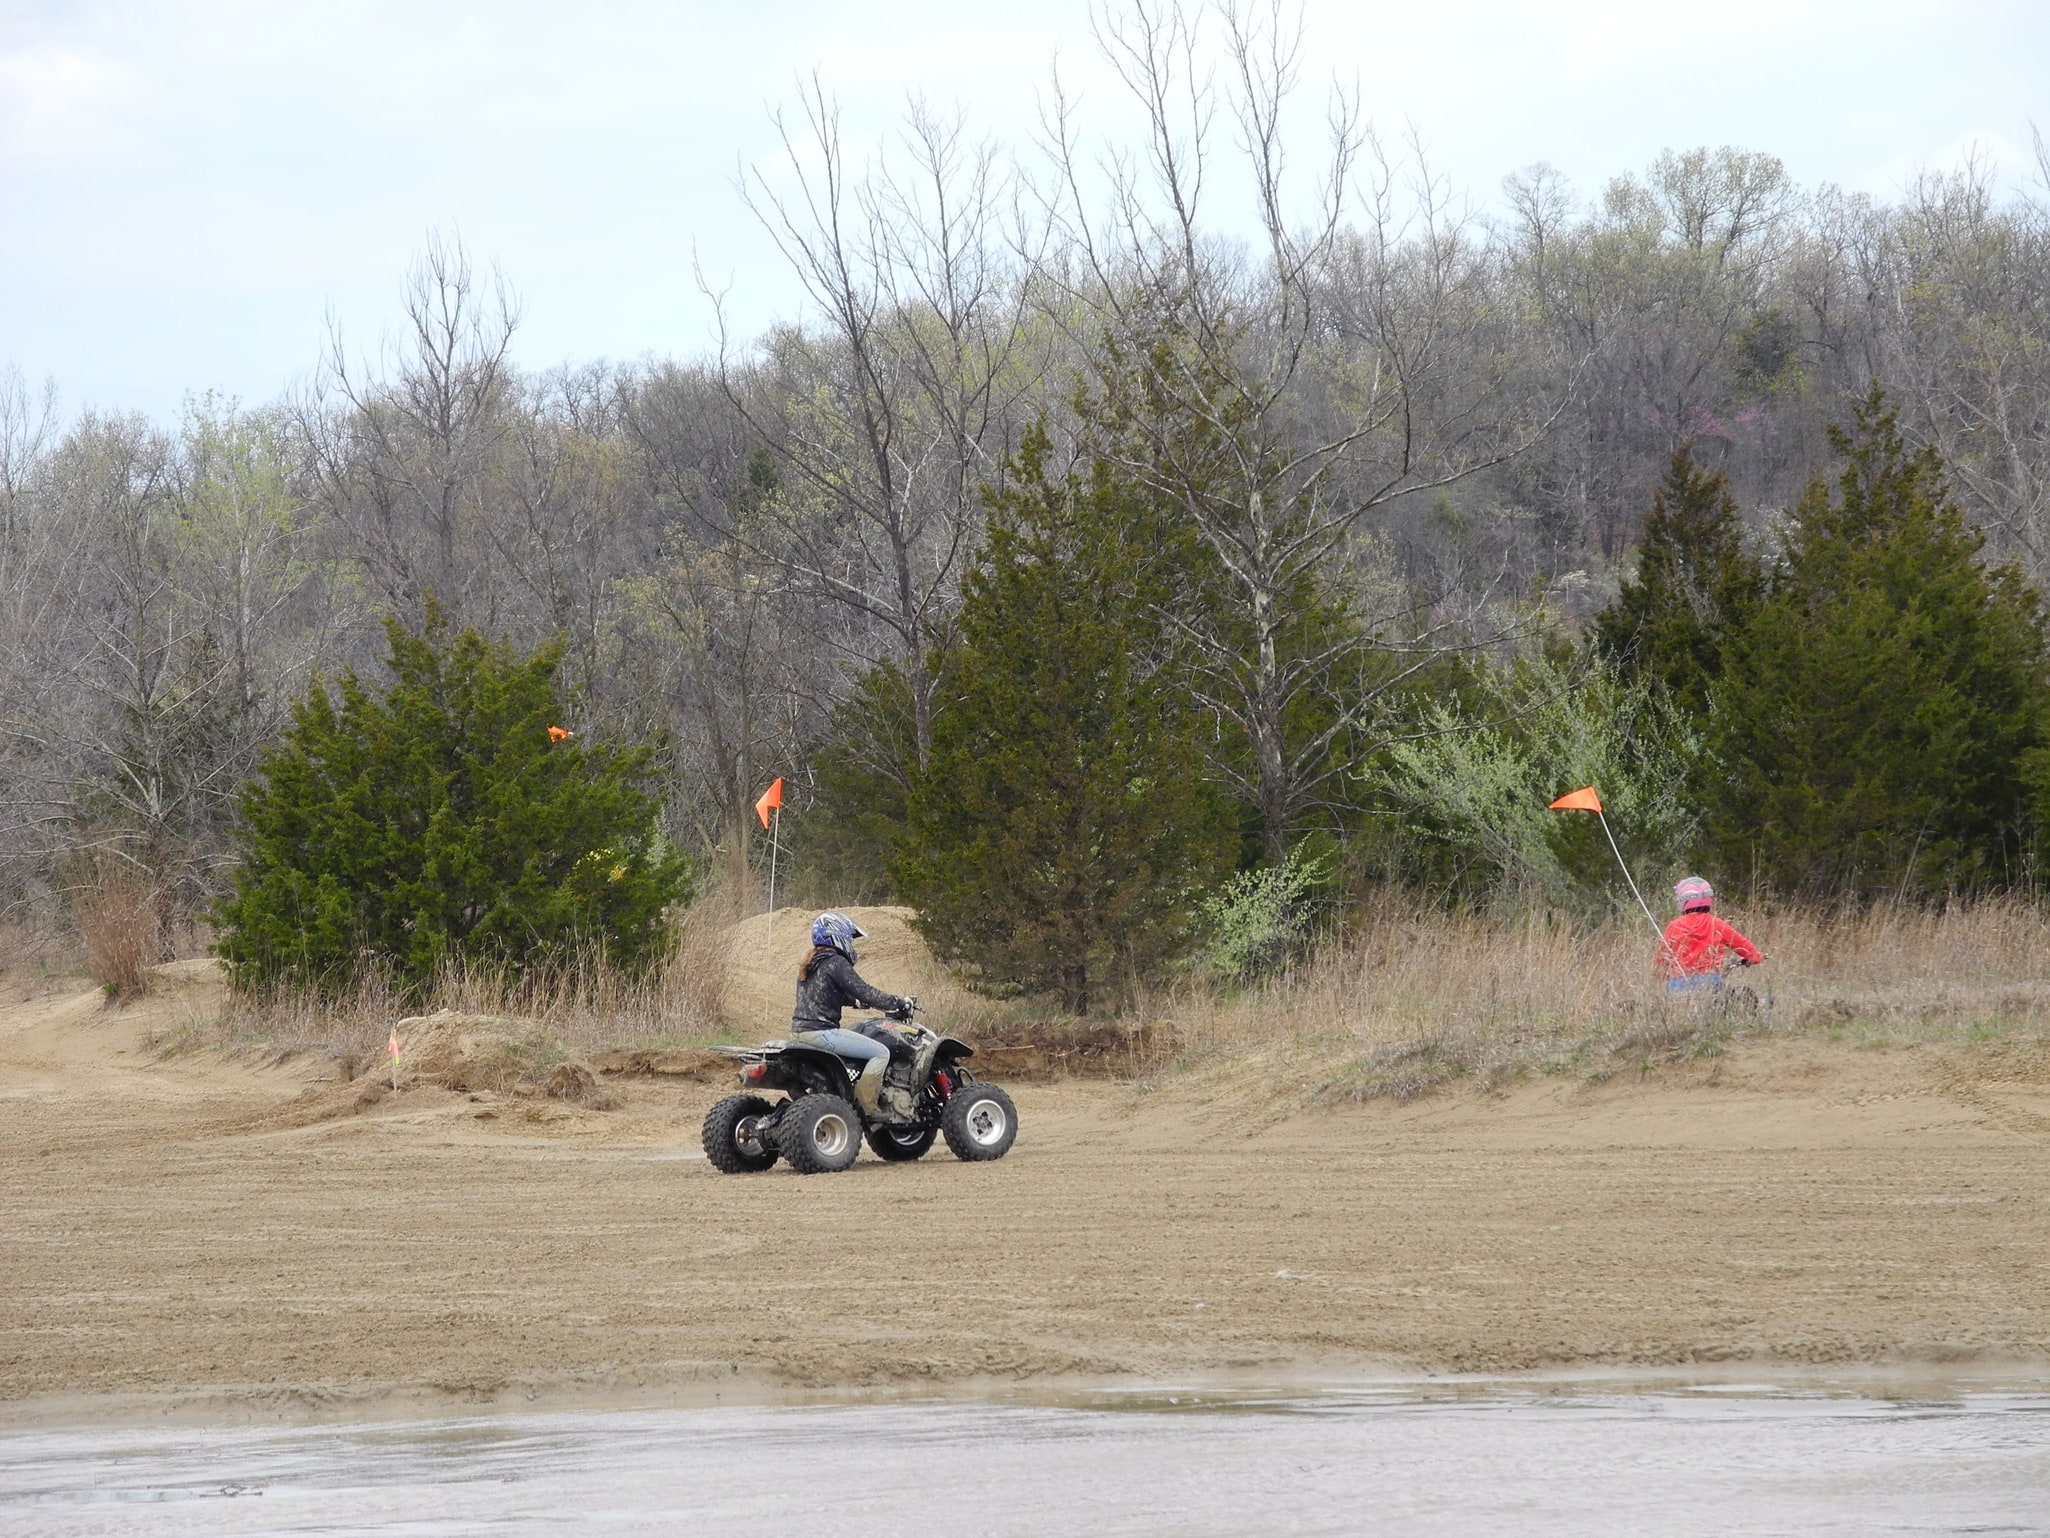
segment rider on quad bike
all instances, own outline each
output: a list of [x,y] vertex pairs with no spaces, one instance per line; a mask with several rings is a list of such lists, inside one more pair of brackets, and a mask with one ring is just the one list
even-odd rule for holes
[[1749,939],[1713,913],[1714,893],[1708,880],[1689,875],[1672,889],[1682,913],[1666,927],[1657,960],[1666,977],[1668,995],[1681,996],[1716,992],[1722,988],[1725,961],[1732,958],[1738,966],[1758,966],[1766,958]]
[[795,1040],[821,1047],[842,1057],[865,1061],[853,1089],[862,1112],[881,1121],[909,1120],[915,1111],[909,1090],[886,1083],[885,1075],[891,1060],[891,1048],[871,1036],[841,1028],[842,1010],[850,1004],[877,1009],[896,1019],[908,1020],[917,1004],[915,996],[898,996],[872,986],[857,973],[855,941],[867,933],[846,915],[835,911],[819,914],[811,926],[811,950],[798,968],[792,1031]]

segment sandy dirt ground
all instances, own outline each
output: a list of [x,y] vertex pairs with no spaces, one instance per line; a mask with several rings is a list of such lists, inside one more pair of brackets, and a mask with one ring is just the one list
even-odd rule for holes
[[1256,1073],[1175,1079],[1149,1093],[1105,1082],[1016,1086],[1023,1133],[1007,1160],[969,1167],[939,1150],[913,1167],[863,1160],[840,1177],[720,1176],[699,1155],[698,1121],[725,1086],[651,1078],[615,1080],[616,1110],[418,1088],[311,1125],[278,1110],[334,1069],[318,1059],[263,1066],[204,1053],[162,1058],[146,1042],[217,987],[195,962],[143,1004],[111,1011],[92,993],[0,1009],[0,1419],[52,1413],[58,1404],[239,1404],[261,1413],[359,1407],[380,1397],[516,1403],[577,1393],[684,1392],[709,1385],[943,1383],[1056,1375],[1342,1372],[1372,1368],[1491,1371],[1602,1364],[2050,1363],[2050,1056],[2042,1043],[1859,1050],[1823,1042],[1752,1045],[1710,1065],[1596,1087],[1542,1081],[1505,1096],[1300,1111]]

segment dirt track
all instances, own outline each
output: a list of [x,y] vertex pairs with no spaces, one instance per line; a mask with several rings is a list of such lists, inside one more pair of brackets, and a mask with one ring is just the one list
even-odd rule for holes
[[307,1407],[397,1389],[488,1399],[772,1380],[811,1385],[1044,1374],[1343,1371],[1373,1363],[1469,1370],[1602,1363],[2050,1360],[2050,1055],[2042,1046],[1866,1052],[1797,1044],[1753,1049],[1684,1078],[1590,1088],[1541,1083],[1509,1097],[1275,1115],[1271,1096],[1248,1085],[1184,1083],[1148,1096],[1109,1085],[1020,1086],[1022,1139],[1006,1161],[970,1168],[939,1152],[912,1168],[863,1161],[843,1177],[719,1177],[697,1155],[697,1121],[719,1086],[626,1081],[623,1109],[601,1112],[417,1089],[340,1120],[278,1130],[264,1115],[324,1070],[149,1057],[140,1034],[177,1006],[177,995],[115,1015],[89,995],[0,1011],[0,1401],[170,1391]]

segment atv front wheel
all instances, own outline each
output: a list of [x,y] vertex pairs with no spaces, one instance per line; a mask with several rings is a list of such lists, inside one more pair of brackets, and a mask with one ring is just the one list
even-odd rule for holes
[[710,1109],[703,1124],[701,1139],[707,1159],[716,1169],[729,1174],[760,1172],[772,1167],[778,1156],[778,1149],[757,1129],[760,1119],[771,1111],[769,1102],[757,1096],[741,1094],[723,1098]]
[[810,1094],[796,1100],[779,1120],[776,1131],[777,1148],[793,1169],[802,1174],[834,1173],[847,1169],[857,1158],[861,1142],[860,1121],[852,1105],[840,1097],[828,1094]]
[[931,1124],[920,1127],[875,1126],[868,1129],[866,1139],[871,1150],[881,1159],[893,1162],[908,1162],[922,1157],[931,1147],[939,1130]]
[[1008,1094],[993,1085],[973,1083],[955,1092],[946,1104],[940,1127],[952,1152],[962,1161],[981,1162],[999,1159],[1010,1149],[1017,1132],[1017,1112]]

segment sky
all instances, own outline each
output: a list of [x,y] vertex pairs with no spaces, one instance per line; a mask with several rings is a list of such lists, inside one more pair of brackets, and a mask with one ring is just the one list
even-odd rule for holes
[[[743,333],[801,314],[803,295],[736,191],[745,168],[776,164],[774,116],[813,74],[839,104],[852,147],[883,146],[916,96],[1030,161],[1055,60],[1089,130],[1114,142],[1132,123],[1091,41],[1089,0],[979,6],[956,0],[752,1],[648,0],[0,0],[0,367],[56,382],[64,409],[135,410],[172,421],[188,396],[210,390],[257,405],[309,377],[333,323],[352,352],[373,354],[399,318],[402,281],[433,231],[459,238],[480,267],[498,266],[522,304],[514,355],[524,366],[706,353],[716,334],[700,271]],[[1383,135],[1417,134],[1443,179],[1484,213],[1498,206],[1502,177],[1538,161],[1553,164],[1586,196],[1671,149],[1728,144],[1778,155],[1797,180],[1892,196],[1911,175],[1978,153],[2016,187],[2033,175],[2032,127],[2050,128],[2050,0],[1723,0],[1683,7],[1619,0],[1306,0],[1307,86],[1344,79]]]

